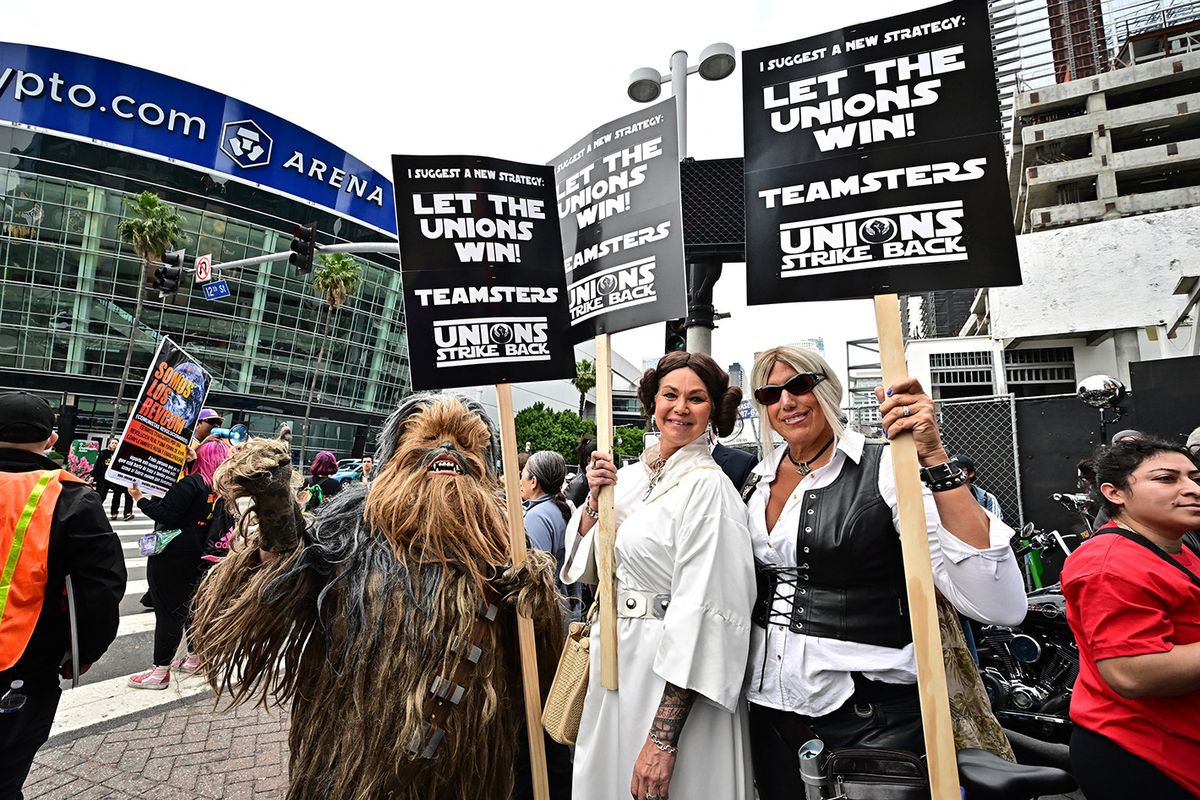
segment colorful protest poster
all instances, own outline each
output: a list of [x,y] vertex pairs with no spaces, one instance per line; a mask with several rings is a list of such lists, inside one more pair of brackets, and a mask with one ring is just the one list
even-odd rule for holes
[[129,487],[136,483],[144,494],[162,497],[178,480],[186,461],[187,448],[211,382],[211,376],[202,366],[168,338],[163,337],[126,425],[106,475],[107,482]]
[[69,451],[67,455],[67,470],[78,477],[86,479],[91,476],[97,460],[99,446],[97,442],[81,439],[76,439],[71,442]]

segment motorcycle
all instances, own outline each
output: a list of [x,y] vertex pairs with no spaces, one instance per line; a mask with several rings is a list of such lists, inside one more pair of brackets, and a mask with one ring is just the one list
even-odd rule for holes
[[[799,749],[800,771],[805,791],[805,800],[926,800],[931,796],[925,759],[901,751],[866,748],[850,748],[828,751],[821,739],[810,739]],[[987,799],[1022,800],[1051,795],[1059,796],[1077,789],[1078,785],[1071,773],[1053,767],[1015,764],[983,749],[967,748],[957,751],[958,778],[964,800]]]
[[1079,670],[1078,648],[1066,619],[1066,603],[1057,580],[1064,559],[1080,542],[1076,535],[1063,536],[1056,531],[1041,531],[1028,524],[1013,536],[1012,545],[1026,579],[1028,612],[1020,626],[976,625],[976,644],[981,676],[994,712],[1003,726],[1045,741],[1064,743],[1069,739],[1072,728],[1069,712],[1072,689]]
[[1089,536],[1095,532],[1093,522],[1095,515],[1092,498],[1086,493],[1053,493],[1051,498],[1074,516],[1077,516],[1082,525],[1081,535]]

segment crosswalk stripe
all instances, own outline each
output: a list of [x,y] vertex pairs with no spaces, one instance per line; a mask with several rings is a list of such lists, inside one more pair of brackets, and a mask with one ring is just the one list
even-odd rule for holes
[[149,631],[153,631],[155,627],[155,615],[150,613],[137,613],[120,616],[117,636],[119,637],[141,634]]
[[167,703],[208,692],[209,687],[200,676],[173,672],[169,687],[158,691],[134,688],[128,685],[128,676],[124,675],[64,691],[61,697],[51,733],[52,737],[84,728],[109,719],[123,717]]
[[124,597],[135,596],[141,597],[148,589],[148,582],[145,580],[128,580],[126,586]]
[[[138,689],[128,686],[128,673],[64,691],[50,736],[56,737],[77,732],[102,722],[124,718],[190,697],[208,693],[208,687],[202,678],[173,671],[171,685],[161,692]],[[124,605],[129,609],[148,589],[148,579],[132,577],[145,574],[149,559],[140,554],[139,539],[154,530],[155,522],[140,514],[130,522],[122,519],[110,522],[120,542],[124,562],[130,577],[126,584]],[[139,608],[119,617],[117,637],[130,643],[124,649],[141,647],[134,637],[152,635],[156,622],[154,613],[142,613]],[[136,663],[130,667],[130,673],[142,666]]]

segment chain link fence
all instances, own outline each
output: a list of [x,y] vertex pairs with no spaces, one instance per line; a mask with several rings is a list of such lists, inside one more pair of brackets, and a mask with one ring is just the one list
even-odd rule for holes
[[1016,430],[1015,401],[1011,395],[1003,396],[939,401],[937,405],[939,413],[939,425],[944,445],[951,456],[965,456],[974,461],[977,469],[975,481],[976,485],[994,494],[1002,507],[1005,521],[1017,529],[1023,522]]
[[[1015,401],[1012,395],[946,400],[937,401],[940,432],[947,451],[951,456],[965,456],[975,462],[977,470],[976,484],[995,495],[1003,511],[1005,522],[1018,529],[1023,522],[1016,428]],[[877,406],[863,405],[846,409],[848,425],[870,437],[882,439]]]

